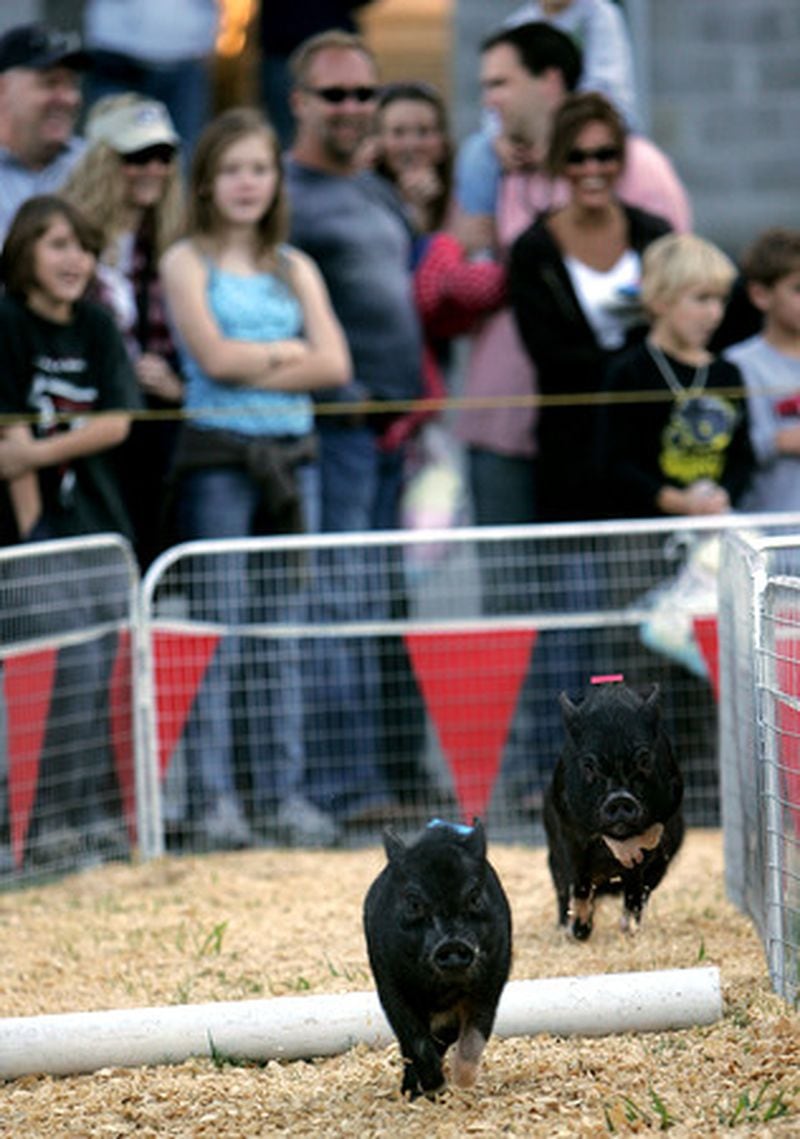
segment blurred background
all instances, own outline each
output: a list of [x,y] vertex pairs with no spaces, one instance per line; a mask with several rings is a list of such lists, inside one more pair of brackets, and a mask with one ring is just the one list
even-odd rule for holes
[[[755,231],[771,224],[800,226],[800,0],[621,0],[633,37],[645,129],[670,154],[692,197],[697,230],[736,256]],[[374,0],[361,14],[363,30],[379,58],[384,79],[414,78],[432,82],[449,97],[455,133],[460,137],[475,125],[479,116],[478,44],[520,0]],[[220,0],[223,18],[214,65],[216,107],[256,101],[258,0]],[[80,27],[83,0],[8,0],[0,6],[0,28],[29,19],[43,19],[61,28]],[[278,5],[287,0],[260,0]]]

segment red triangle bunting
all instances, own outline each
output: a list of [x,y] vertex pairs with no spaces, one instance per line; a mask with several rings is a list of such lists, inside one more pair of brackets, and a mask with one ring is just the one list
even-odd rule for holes
[[25,840],[36,794],[40,759],[46,729],[56,665],[57,649],[45,650],[13,656],[6,659],[3,672],[3,682],[7,721],[8,789],[12,853],[17,867],[22,864]]
[[796,835],[800,837],[800,710],[797,705],[800,700],[800,640],[784,637],[777,645],[776,677],[778,692],[776,715],[779,737],[779,751],[780,773],[786,812],[791,816]]
[[717,617],[693,617],[693,629],[696,642],[707,668],[715,698],[719,700],[719,661]]
[[175,747],[180,737],[193,702],[220,638],[220,634],[196,634],[158,630],[153,636],[155,696],[157,713],[159,773],[163,777],[167,770]]
[[474,816],[483,816],[490,801],[519,694],[536,640],[536,629],[499,631],[409,634],[405,640],[416,677],[452,773],[455,791],[464,821],[471,823]]

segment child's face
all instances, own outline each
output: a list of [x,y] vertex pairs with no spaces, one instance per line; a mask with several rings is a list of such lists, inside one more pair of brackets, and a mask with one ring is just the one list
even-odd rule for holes
[[420,99],[402,99],[398,98],[389,103],[380,113],[379,126],[379,141],[388,168],[397,177],[405,170],[435,166],[444,156],[443,137],[434,105]]
[[781,278],[773,286],[759,285],[751,286],[750,293],[755,304],[766,315],[767,325],[789,337],[800,337],[800,269]]
[[687,289],[668,301],[662,301],[655,306],[657,323],[660,331],[670,340],[676,349],[689,351],[705,348],[722,319],[727,298],[727,290],[700,284]]
[[95,262],[94,256],[82,247],[74,230],[66,218],[55,215],[44,232],[35,243],[33,253],[33,276],[35,284],[31,291],[47,309],[56,314],[71,307],[84,293],[94,272]]
[[223,152],[213,184],[213,197],[216,208],[225,222],[232,225],[256,225],[271,206],[277,189],[279,173],[274,150],[267,136],[254,132],[235,141]]

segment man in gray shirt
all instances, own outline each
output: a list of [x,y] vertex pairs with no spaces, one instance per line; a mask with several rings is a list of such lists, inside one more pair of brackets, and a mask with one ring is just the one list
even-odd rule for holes
[[[394,413],[365,414],[358,401],[410,400],[421,394],[422,340],[412,291],[411,232],[393,188],[362,166],[363,148],[374,127],[379,82],[375,60],[363,40],[349,33],[329,30],[307,40],[292,54],[292,105],[297,125],[295,144],[285,164],[291,219],[291,241],[315,259],[325,279],[335,311],[348,339],[354,366],[354,382],[338,392],[342,411],[319,415],[322,530],[344,532],[395,528],[403,469],[403,447],[389,448],[384,433]],[[316,729],[307,743],[313,797],[345,821],[389,822],[394,804],[387,800],[386,776],[395,782],[393,772],[378,762],[383,738],[392,736],[394,764],[402,750],[402,739],[381,720],[380,708],[404,706],[404,725],[414,720],[410,693],[398,690],[404,665],[394,642],[382,645],[379,663],[376,639],[324,637],[317,643],[308,667],[315,676],[307,699]],[[390,604],[402,604],[401,575],[392,569],[391,551],[345,546],[318,551],[312,608],[321,625],[349,620],[387,620]]]
[[[315,259],[325,279],[334,308],[346,334],[354,362],[354,382],[340,395],[343,400],[408,400],[421,393],[421,335],[412,293],[411,234],[400,203],[390,186],[372,172],[363,170],[360,153],[374,126],[378,79],[375,61],[360,37],[332,30],[306,40],[291,58],[294,80],[293,107],[297,121],[296,141],[285,166],[291,210],[291,241]],[[391,507],[381,515],[379,504],[387,498],[386,478],[395,479],[402,455],[388,461],[379,446],[385,416],[318,416],[322,448],[323,530],[337,531],[392,527],[397,523]],[[344,451],[353,463],[359,455],[359,470],[340,471],[338,456]]]
[[35,195],[58,191],[86,144],[74,132],[81,106],[80,73],[88,66],[88,58],[82,50],[78,36],[60,33],[37,24],[15,26],[0,37],[0,242],[4,237],[20,204]]

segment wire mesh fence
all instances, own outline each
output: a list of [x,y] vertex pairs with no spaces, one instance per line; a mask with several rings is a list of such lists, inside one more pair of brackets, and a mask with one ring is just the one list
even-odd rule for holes
[[[579,695],[594,674],[622,674],[635,686],[660,683],[665,719],[686,779],[686,819],[690,825],[719,826],[717,567],[722,558],[722,581],[738,577],[738,594],[722,591],[734,637],[721,648],[739,687],[722,707],[724,792],[742,813],[726,812],[726,853],[743,865],[762,842],[761,868],[770,862],[757,773],[731,769],[726,754],[737,739],[736,764],[753,754],[761,729],[746,668],[759,634],[742,599],[750,596],[756,567],[729,554],[718,535],[729,528],[773,534],[798,527],[800,516],[772,516],[322,536],[195,543],[168,550],[140,584],[126,543],[110,537],[17,548],[0,553],[2,802],[0,865],[6,883],[129,855],[133,841],[146,858],[167,849],[197,851],[277,842],[320,847],[377,840],[385,823],[411,831],[432,815],[486,819],[494,841],[542,842],[541,798],[562,739],[558,694]],[[739,904],[755,905],[764,873],[746,881]],[[780,674],[780,684],[795,684],[791,669]]]
[[[719,826],[716,599],[718,521],[587,524],[206,543],[175,547],[151,570],[144,587],[144,641],[149,647],[152,753],[157,758],[168,847],[196,849],[274,840],[319,845],[377,837],[385,821],[412,828],[434,813],[486,818],[496,840],[542,841],[541,797],[562,742],[558,692],[579,694],[594,674],[621,673],[636,686],[660,683],[667,727],[673,737],[686,779],[686,817],[690,825]],[[800,520],[784,515],[756,519],[759,528],[796,525]],[[753,526],[753,519],[732,518],[724,526]]]
[[108,857],[127,857],[134,823],[135,794],[131,640],[138,601],[138,576],[129,546],[113,535],[36,544],[0,550],[0,697],[3,731],[0,753],[0,865],[8,877],[92,865]]
[[800,995],[800,537],[744,534],[727,537],[726,572],[721,579],[720,610],[721,694],[720,735],[723,763],[723,817],[725,834],[726,882],[730,898],[753,918],[761,935],[774,988],[795,1005]]

